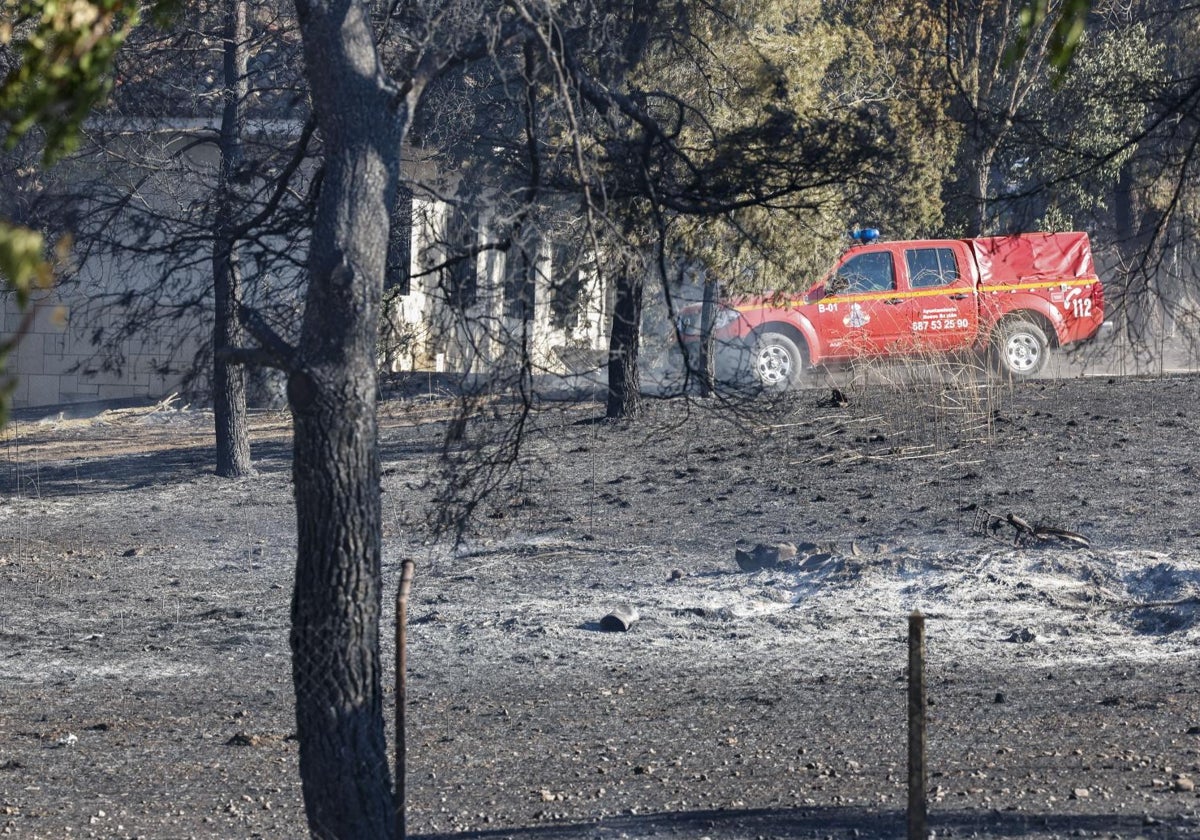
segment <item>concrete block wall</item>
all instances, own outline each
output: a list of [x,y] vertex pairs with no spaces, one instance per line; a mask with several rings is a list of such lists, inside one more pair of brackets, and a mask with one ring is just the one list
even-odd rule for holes
[[[32,324],[7,362],[7,372],[17,376],[17,385],[13,397],[14,407],[19,408],[143,397],[150,399],[162,398],[179,388],[183,378],[182,372],[165,375],[158,372],[157,368],[165,353],[162,343],[149,339],[138,339],[127,342],[125,364],[120,371],[85,372],[97,368],[88,335],[99,324],[91,323],[84,325],[70,323],[69,303],[55,291],[38,299]],[[13,336],[24,318],[11,294],[4,298],[3,322],[5,336]],[[180,361],[176,368],[190,359],[190,355]]]

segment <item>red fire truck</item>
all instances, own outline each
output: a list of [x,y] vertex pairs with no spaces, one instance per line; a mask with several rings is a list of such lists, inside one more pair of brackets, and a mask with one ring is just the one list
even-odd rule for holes
[[[923,356],[971,350],[985,353],[995,371],[1011,378],[1029,378],[1044,369],[1050,349],[1092,339],[1104,324],[1104,291],[1094,266],[1090,243],[1086,233],[1037,233],[957,240],[872,241],[871,231],[845,253],[826,277],[797,297],[770,295],[716,303],[711,317],[716,361],[722,371],[749,373],[764,389],[781,390],[795,385],[806,368],[868,356]],[[704,307],[694,305],[682,309],[678,322],[680,340],[693,361],[698,356]]]

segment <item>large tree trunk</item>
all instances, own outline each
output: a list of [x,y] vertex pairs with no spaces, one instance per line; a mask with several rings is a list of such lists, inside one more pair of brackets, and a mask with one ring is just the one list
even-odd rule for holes
[[364,5],[352,0],[297,1],[314,112],[323,139],[324,169],[309,255],[309,286],[299,348],[289,376],[288,395],[294,419],[294,480],[299,536],[291,638],[302,785],[309,827],[315,837],[363,840],[392,837],[394,826],[389,765],[383,726],[379,637],[381,605],[381,516],[376,418],[376,339],[388,244],[388,218],[396,194],[400,156],[415,91],[403,97],[385,84]]
[[996,149],[995,145],[982,149],[976,162],[972,182],[971,197],[971,213],[967,235],[972,237],[985,236],[989,231],[989,212],[991,169]]
[[713,395],[715,387],[715,364],[713,331],[718,292],[716,279],[706,274],[704,282],[701,318],[699,351],[696,375],[699,381],[701,396],[706,398]]
[[[224,477],[237,477],[252,473],[246,411],[246,379],[244,367],[230,362],[218,355],[214,358],[213,377],[213,400],[216,446],[216,473]],[[238,280],[235,254],[227,242],[218,241],[214,245],[215,314],[213,346],[217,349],[239,345],[236,306]]]
[[1113,202],[1116,242],[1121,261],[1119,289],[1111,297],[1114,320],[1125,333],[1135,357],[1142,362],[1150,362],[1156,332],[1163,327],[1162,298],[1156,293],[1155,281],[1160,273],[1161,247],[1164,220],[1161,211],[1149,204],[1138,200],[1134,157],[1122,166],[1114,193]]
[[633,265],[626,259],[616,280],[616,295],[610,339],[608,370],[608,394],[606,415],[610,420],[637,416],[641,407],[641,398],[638,359],[640,344],[640,330],[644,292],[644,276],[639,266]]
[[237,309],[240,281],[236,241],[233,233],[234,225],[232,176],[242,159],[241,143],[244,126],[244,104],[247,93],[247,24],[245,0],[226,0],[224,34],[224,101],[220,141],[221,153],[213,250],[214,314],[213,346],[215,354],[213,372],[213,396],[216,448],[216,471],[219,476],[234,477],[252,473],[246,411],[246,380],[243,366],[229,363],[220,353],[222,349],[242,345]]
[[961,230],[963,236],[974,237],[987,235],[989,228],[991,169],[999,146],[996,138],[988,135],[982,125],[969,125],[958,153],[957,172],[946,205],[947,223]]

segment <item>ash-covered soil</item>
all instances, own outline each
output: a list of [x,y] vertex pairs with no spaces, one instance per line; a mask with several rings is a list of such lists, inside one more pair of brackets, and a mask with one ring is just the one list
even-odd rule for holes
[[[458,548],[431,541],[425,523],[451,403],[427,396],[382,405],[388,592],[405,557],[418,563],[409,616],[409,834],[428,837],[897,837],[905,834],[906,623],[913,608],[928,616],[930,822],[939,837],[1200,837],[1200,717],[1197,610],[1200,599],[1200,378],[1047,380],[1013,387],[934,384],[844,387],[845,402],[823,387],[736,407],[719,400],[654,401],[638,424],[597,422],[598,404],[541,402],[526,428],[520,464],[478,509],[479,531]],[[295,838],[305,836],[294,740],[287,627],[294,541],[287,417],[261,414],[256,421],[256,476],[230,482],[214,476],[208,414],[162,407],[109,412],[90,418],[21,418],[4,433],[0,545],[0,833],[22,838]],[[798,546],[797,557],[750,572],[735,563],[735,549],[785,542]],[[1072,531],[1091,544],[1020,534],[1007,514]],[[502,439],[504,422],[490,409],[467,422],[465,441]],[[600,619],[625,604],[641,615],[628,632],[603,632]],[[383,648],[394,657],[390,604]]]

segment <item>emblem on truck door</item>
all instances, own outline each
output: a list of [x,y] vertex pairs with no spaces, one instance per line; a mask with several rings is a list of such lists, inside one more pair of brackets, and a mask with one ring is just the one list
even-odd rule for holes
[[870,317],[862,308],[860,304],[854,303],[847,314],[843,319],[843,324],[848,327],[859,328],[866,326],[871,321]]

